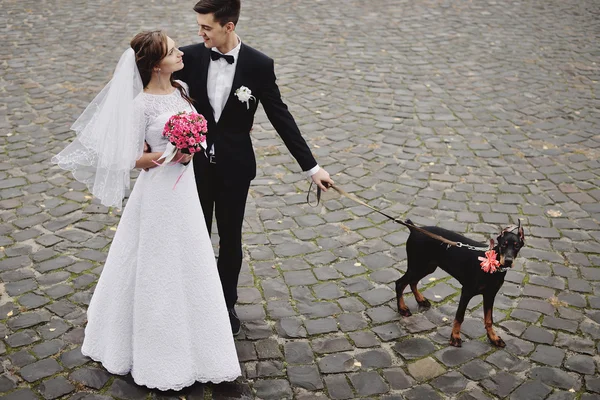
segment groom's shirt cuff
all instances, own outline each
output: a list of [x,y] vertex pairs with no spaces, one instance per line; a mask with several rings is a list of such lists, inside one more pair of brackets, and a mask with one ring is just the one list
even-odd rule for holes
[[316,166],[307,171],[305,171],[306,176],[309,178],[310,178],[316,173],[320,170],[320,166],[317,164]]

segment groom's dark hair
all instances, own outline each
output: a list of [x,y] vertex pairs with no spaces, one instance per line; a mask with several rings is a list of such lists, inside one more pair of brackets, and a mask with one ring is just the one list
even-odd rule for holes
[[214,20],[223,26],[229,22],[233,22],[236,26],[239,19],[241,4],[241,0],[199,0],[194,7],[194,11],[200,14],[214,14]]

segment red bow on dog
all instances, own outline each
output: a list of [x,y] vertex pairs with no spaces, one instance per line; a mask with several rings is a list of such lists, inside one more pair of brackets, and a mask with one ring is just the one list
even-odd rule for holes
[[500,262],[496,259],[497,255],[495,250],[492,249],[485,252],[485,257],[478,257],[478,260],[482,262],[480,264],[481,268],[484,272],[490,273],[494,273],[500,264]]

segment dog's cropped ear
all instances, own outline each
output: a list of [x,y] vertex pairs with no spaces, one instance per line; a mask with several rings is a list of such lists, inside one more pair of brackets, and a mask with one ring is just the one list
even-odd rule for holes
[[522,226],[521,227],[521,222],[519,218],[518,220],[518,230],[519,236],[522,242],[524,242],[524,230]]

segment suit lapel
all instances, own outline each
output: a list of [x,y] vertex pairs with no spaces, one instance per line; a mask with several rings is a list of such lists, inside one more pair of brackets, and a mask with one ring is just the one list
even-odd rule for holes
[[203,109],[209,110],[209,115],[204,117],[210,118],[214,124],[214,111],[211,105],[208,97],[207,86],[207,78],[210,59],[209,49],[204,48],[201,60],[200,71],[200,103]]
[[223,117],[230,106],[232,101],[236,100],[235,91],[241,86],[243,62],[245,61],[245,50],[244,52],[245,46],[242,42],[238,56],[234,77],[229,95],[220,117],[219,121],[223,121]]

